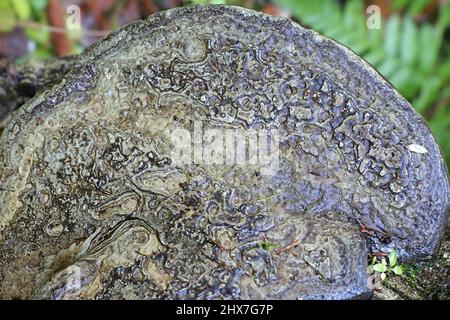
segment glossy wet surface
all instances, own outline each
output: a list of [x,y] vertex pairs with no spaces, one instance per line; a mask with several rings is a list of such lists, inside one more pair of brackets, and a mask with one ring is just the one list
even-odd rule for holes
[[[427,125],[399,95],[361,59],[335,43],[285,20],[233,7],[201,7],[170,10],[131,25],[93,46],[77,59],[72,70],[57,87],[36,97],[19,111],[1,138],[0,169],[0,296],[4,298],[190,299],[233,298],[270,299],[345,298],[367,296],[367,254],[371,251],[385,251],[395,248],[404,260],[424,259],[436,252],[448,215],[448,182],[445,165]],[[267,174],[259,164],[180,164],[174,156],[173,128],[192,131],[198,123],[204,132],[209,129],[254,131],[277,129],[280,136],[277,169]]]

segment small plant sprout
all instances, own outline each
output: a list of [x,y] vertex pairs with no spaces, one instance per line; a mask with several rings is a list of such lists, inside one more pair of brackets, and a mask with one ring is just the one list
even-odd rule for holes
[[274,250],[278,245],[275,243],[273,243],[265,241],[261,243],[261,246],[264,250],[269,251],[269,252]]
[[379,257],[375,256],[371,259],[370,266],[372,273],[376,272],[380,273],[380,277],[382,281],[386,279],[387,275],[388,274],[392,273],[399,276],[403,275],[403,269],[401,265],[397,265],[397,253],[395,249],[389,253],[386,260],[386,257]]

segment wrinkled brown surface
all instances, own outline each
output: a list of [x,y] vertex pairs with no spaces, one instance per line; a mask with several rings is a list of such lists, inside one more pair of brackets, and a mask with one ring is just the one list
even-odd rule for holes
[[[403,98],[366,63],[346,49],[287,20],[232,7],[210,6],[169,10],[125,28],[81,54],[60,85],[34,99],[19,111],[1,138],[0,169],[0,253],[0,296],[4,298],[197,298],[273,298],[277,299],[316,298],[340,299],[367,296],[367,252],[397,249],[402,260],[423,260],[436,253],[448,218],[449,188],[445,164],[427,125]],[[170,158],[173,147],[168,129],[174,126],[189,129],[194,121],[202,121],[203,128],[259,129],[276,127],[280,132],[280,169],[273,175],[261,175],[258,168],[235,166],[179,166]],[[290,250],[273,251],[264,249],[265,242]],[[371,232],[360,233],[362,225]],[[79,285],[73,286],[74,274]]]

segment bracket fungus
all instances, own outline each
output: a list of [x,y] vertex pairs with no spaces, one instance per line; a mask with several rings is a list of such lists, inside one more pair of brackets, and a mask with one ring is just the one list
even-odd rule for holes
[[[345,47],[287,19],[230,6],[201,6],[180,8],[158,13],[146,20],[130,24],[84,51],[57,84],[33,98],[16,112],[0,139],[0,298],[73,299],[343,299],[369,296],[367,254],[395,249],[403,262],[429,259],[438,249],[449,215],[449,183],[445,163],[429,127],[404,98],[366,62]],[[266,145],[272,145],[270,163],[258,163]],[[197,127],[204,133],[182,140]],[[200,141],[204,148],[197,152],[192,140]],[[276,132],[276,143],[267,142],[272,133]],[[236,138],[227,144],[228,133]]]

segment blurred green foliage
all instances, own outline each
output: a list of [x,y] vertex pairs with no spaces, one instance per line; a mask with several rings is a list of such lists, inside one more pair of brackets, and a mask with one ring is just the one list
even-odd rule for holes
[[0,32],[7,32],[12,30],[16,27],[23,27],[26,35],[32,42],[34,49],[32,52],[32,56],[41,59],[52,57],[54,54],[51,47],[50,40],[50,31],[44,28],[37,29],[27,25],[27,22],[33,22],[44,26],[48,25],[46,12],[47,0],[0,0]]
[[0,32],[6,32],[10,31],[15,27],[16,21],[14,10],[9,0],[0,0]]
[[393,7],[396,9],[405,9],[411,14],[417,14],[423,11],[427,6],[433,2],[433,0],[393,0]]

